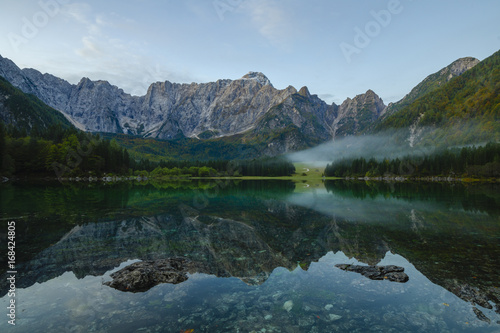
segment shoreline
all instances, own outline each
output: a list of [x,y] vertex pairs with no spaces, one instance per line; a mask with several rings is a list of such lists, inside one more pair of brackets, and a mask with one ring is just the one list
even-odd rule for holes
[[299,176],[278,176],[274,177],[258,176],[240,176],[236,177],[232,176],[196,177],[169,177],[155,178],[135,176],[114,176],[92,177],[67,177],[59,178],[46,176],[42,177],[24,176],[26,177],[14,177],[10,178],[2,176],[0,184],[18,181],[58,181],[62,183],[67,182],[87,182],[91,183],[100,182],[108,183],[115,182],[133,181],[142,182],[148,181],[165,182],[173,181],[212,180],[285,180],[298,182],[336,180],[356,181],[399,182],[421,182],[474,183],[500,183],[500,179],[496,178],[453,177],[436,176],[418,177],[401,177],[403,176],[379,177],[310,177],[297,175]]
[[341,179],[345,180],[366,181],[373,181],[396,182],[409,182],[413,181],[420,182],[446,182],[450,183],[454,182],[469,183],[496,183],[500,182],[500,179],[496,178],[485,178],[463,177],[450,177],[438,176],[416,177],[405,177],[398,176],[394,177],[346,177]]

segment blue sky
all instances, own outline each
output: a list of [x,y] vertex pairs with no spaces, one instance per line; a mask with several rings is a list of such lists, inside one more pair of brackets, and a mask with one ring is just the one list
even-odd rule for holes
[[139,0],[83,1],[61,0],[4,0],[0,5],[0,55],[11,59],[21,68],[29,67],[53,74],[76,84],[84,76],[94,80],[103,79],[135,95],[144,95],[150,83],[167,80],[180,83],[207,82],[219,79],[236,79],[251,71],[262,71],[278,89],[307,86],[311,92],[330,102],[340,103],[345,99],[372,89],[387,103],[399,100],[424,78],[461,57],[472,56],[482,60],[500,49],[500,0],[467,1],[461,0],[343,0]]

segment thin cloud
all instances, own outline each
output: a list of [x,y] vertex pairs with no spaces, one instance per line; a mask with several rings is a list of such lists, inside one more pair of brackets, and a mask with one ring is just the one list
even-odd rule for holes
[[66,5],[61,8],[61,13],[71,20],[77,23],[84,24],[90,24],[89,15],[92,10],[91,6],[87,4],[83,3],[71,3]]
[[99,57],[103,54],[101,48],[93,38],[89,36],[87,36],[82,38],[82,40],[83,48],[78,49],[77,48],[76,53],[82,57],[86,58],[90,58]]
[[138,96],[142,96],[146,94],[147,90],[152,83],[168,81],[178,83],[197,82],[200,80],[187,72],[179,71],[173,71],[159,64],[155,64],[152,60],[146,57],[136,57],[138,56],[127,59],[115,58],[111,57],[102,59],[83,75],[93,80],[106,80],[112,84],[122,89],[127,93]]
[[340,99],[336,96],[337,95],[326,93],[324,94],[319,94],[318,97],[326,102],[331,104],[333,102]]
[[293,20],[290,13],[285,6],[279,6],[277,2],[265,0],[250,0],[242,3],[241,10],[249,15],[253,24],[261,35],[266,39],[274,46],[286,49],[290,49],[293,38],[294,32]]
[[[123,37],[129,35],[129,31],[136,29],[137,23],[134,19],[126,17],[115,12],[107,13],[96,13],[90,4],[82,3],[72,3],[61,7],[61,13],[64,17],[67,25],[73,27],[72,31],[77,32],[79,43],[73,45],[73,55],[67,53],[58,55],[50,60],[46,61],[43,67],[45,71],[62,77],[74,84],[80,81],[81,77],[88,77],[93,80],[105,80],[132,95],[145,95],[151,83],[168,80],[174,82],[187,82],[198,81],[195,77],[181,69],[169,70],[168,66],[160,65],[159,61],[142,54],[137,50],[142,50],[144,46],[144,41],[136,41]],[[63,69],[61,64],[67,64]]]

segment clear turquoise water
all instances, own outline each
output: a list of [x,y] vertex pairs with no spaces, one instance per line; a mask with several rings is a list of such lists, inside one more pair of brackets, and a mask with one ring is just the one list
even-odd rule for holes
[[[500,278],[500,194],[498,185],[472,186],[437,184],[328,183],[325,188],[309,188],[288,182],[220,182],[219,183],[123,184],[3,184],[0,188],[2,239],[4,245],[8,221],[16,220],[16,326],[7,324],[8,283],[2,278],[0,306],[5,312],[0,323],[0,332],[190,332],[403,332],[500,332]],[[136,261],[162,259],[179,256],[186,257],[196,264],[185,282],[178,284],[161,284],[140,293],[121,292],[102,284],[111,280],[110,274]],[[359,274],[340,270],[335,264],[396,265],[403,267],[410,280],[405,283],[371,280]],[[6,254],[0,261],[0,274],[6,276]]]

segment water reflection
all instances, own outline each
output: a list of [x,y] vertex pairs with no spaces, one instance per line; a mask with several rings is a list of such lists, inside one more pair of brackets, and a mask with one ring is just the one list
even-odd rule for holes
[[[375,185],[328,183],[325,191],[294,193],[294,184],[289,182],[239,182],[202,184],[184,183],[136,186],[125,184],[114,186],[95,185],[91,187],[33,186],[0,188],[2,195],[2,220],[15,218],[18,223],[19,253],[17,287],[21,289],[19,299],[25,314],[20,314],[18,332],[34,327],[46,331],[65,330],[70,327],[79,331],[133,332],[137,329],[177,332],[194,328],[198,331],[260,331],[343,331],[363,328],[384,331],[391,327],[403,331],[422,330],[493,331],[498,328],[500,252],[499,196],[496,188],[432,185]],[[133,294],[120,292],[101,283],[111,280],[110,274],[139,260],[161,260],[174,257],[187,258],[193,263],[185,281],[177,285],[162,284],[142,293]],[[335,264],[372,265],[395,265],[403,267],[410,280],[403,284],[369,280],[359,274],[338,269]],[[55,213],[50,206],[53,199],[57,205],[71,208]],[[1,281],[1,296],[9,288]],[[36,190],[38,195],[22,196]],[[0,304],[4,305],[7,299],[4,295]],[[22,205],[16,201],[25,197]]]

